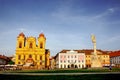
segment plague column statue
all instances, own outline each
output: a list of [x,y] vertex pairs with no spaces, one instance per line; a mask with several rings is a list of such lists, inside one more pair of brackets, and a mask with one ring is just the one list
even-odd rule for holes
[[92,35],[91,37],[93,45],[94,51],[91,57],[91,67],[95,68],[96,67],[102,67],[100,60],[98,58],[96,48],[96,40],[95,35]]

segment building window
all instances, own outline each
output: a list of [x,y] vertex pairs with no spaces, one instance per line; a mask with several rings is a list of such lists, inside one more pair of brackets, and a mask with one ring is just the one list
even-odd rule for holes
[[66,63],[66,61],[63,62]]
[[29,58],[32,58],[32,55],[30,53]]
[[42,65],[42,62],[40,62],[40,65]]
[[20,62],[17,63],[20,64]]
[[102,61],[105,63],[105,60]]
[[75,57],[76,59],[76,54]]
[[18,59],[20,60],[21,59],[21,55],[18,55]]
[[62,63],[62,59],[60,62]]
[[43,43],[40,43],[40,48],[43,48]]
[[19,43],[19,48],[22,48],[22,42]]
[[34,44],[30,43],[29,48],[32,48],[33,45]]
[[70,63],[70,60],[68,60],[68,63]]
[[82,64],[84,62],[82,59]]
[[68,57],[69,59],[69,56]]
[[40,60],[42,60],[42,56],[40,56]]

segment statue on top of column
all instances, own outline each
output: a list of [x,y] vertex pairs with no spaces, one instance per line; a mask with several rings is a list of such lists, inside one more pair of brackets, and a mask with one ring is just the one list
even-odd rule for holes
[[92,33],[91,38],[93,45],[93,49],[94,51],[92,55],[91,56],[91,67],[94,67],[92,68],[97,67],[102,67],[102,66],[101,62],[98,58],[96,47],[96,41],[95,34],[94,36]]
[[92,34],[91,38],[93,43],[96,43],[96,40],[95,35]]

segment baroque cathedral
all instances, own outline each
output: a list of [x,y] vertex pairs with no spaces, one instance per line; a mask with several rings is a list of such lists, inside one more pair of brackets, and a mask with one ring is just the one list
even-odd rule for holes
[[27,66],[32,65],[36,66],[40,68],[45,68],[49,67],[49,63],[50,65],[49,61],[50,53],[49,49],[45,49],[46,39],[45,35],[43,33],[39,34],[38,39],[37,37],[37,41],[36,38],[31,36],[29,37],[25,37],[24,33],[22,32],[18,35],[17,40],[16,50],[15,59],[15,64],[18,65],[22,65]]

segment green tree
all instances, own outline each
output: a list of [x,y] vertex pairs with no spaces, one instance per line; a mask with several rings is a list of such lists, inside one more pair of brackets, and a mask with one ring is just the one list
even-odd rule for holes
[[15,62],[11,61],[9,62],[7,63],[12,65],[13,64],[15,64]]

